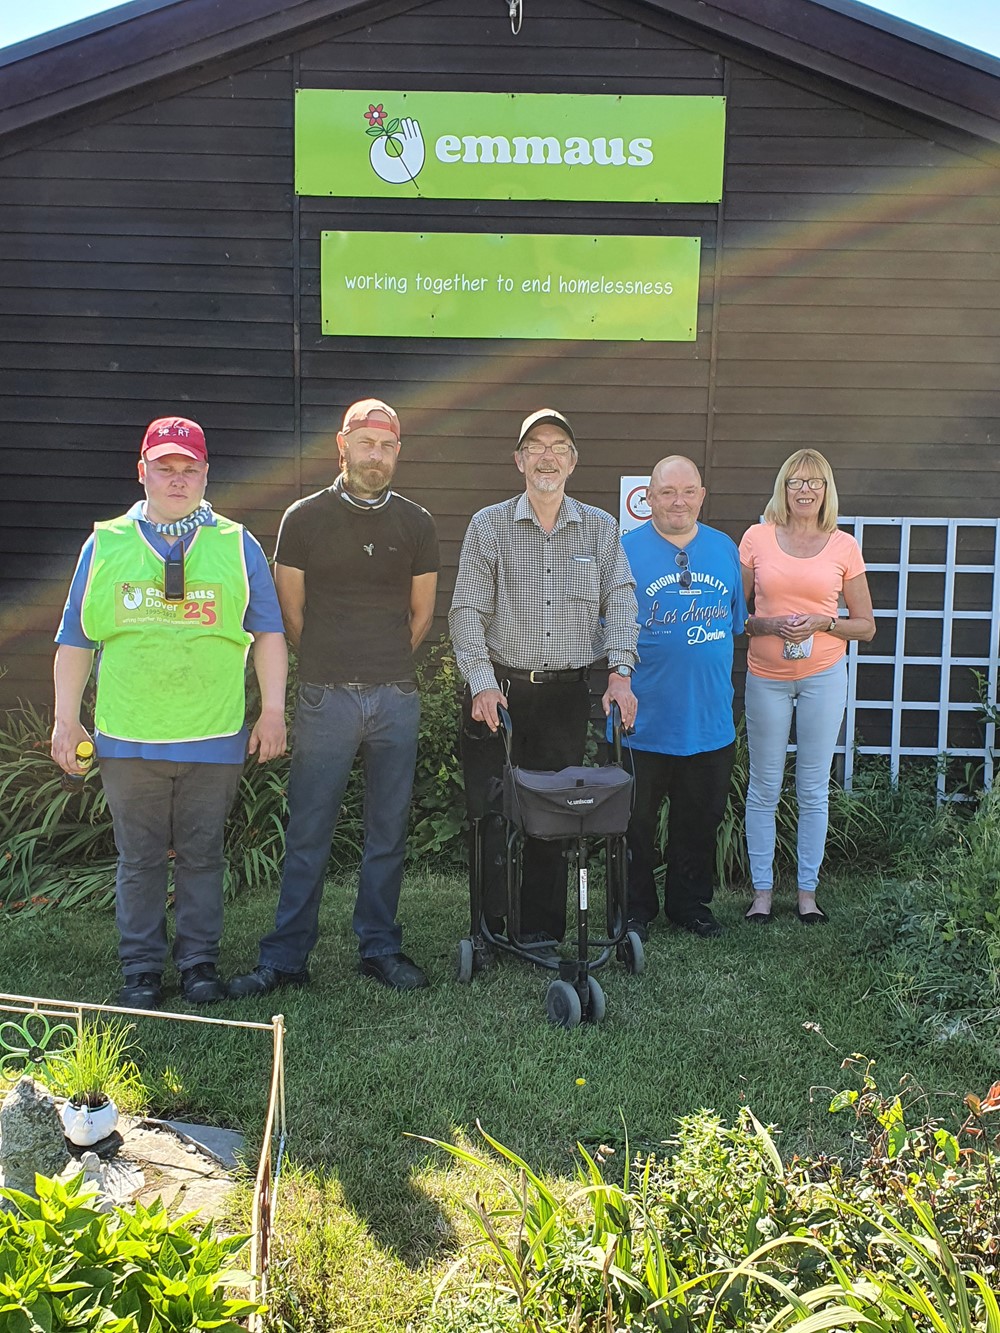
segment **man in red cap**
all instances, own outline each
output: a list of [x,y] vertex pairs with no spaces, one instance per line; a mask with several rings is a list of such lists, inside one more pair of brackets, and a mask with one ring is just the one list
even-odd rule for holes
[[428,985],[423,971],[401,950],[402,932],[397,920],[419,725],[419,708],[413,654],[432,624],[438,567],[438,542],[431,514],[390,489],[400,449],[400,423],[393,409],[378,399],[365,399],[349,407],[337,438],[342,471],[333,485],[292,505],[281,522],[275,557],[275,578],[289,640],[299,653],[299,690],[289,788],[285,862],[274,931],[261,941],[258,966],[229,983],[230,996],[250,996],[308,982],[307,960],[318,939],[319,909],[334,830],[355,756],[361,750],[365,773],[364,842],[353,921],[362,973],[396,990],[407,991]]
[[[137,474],[146,496],[122,516],[96,525],[81,552],[57,636],[52,756],[67,773],[78,773],[77,746],[91,739],[80,718],[82,696],[99,650],[94,739],[117,845],[116,910],[124,983],[118,1003],[130,1008],[156,1008],[163,998],[162,976],[167,956],[166,907],[169,851],[174,851],[175,961],[184,998],[195,1004],[213,1003],[226,995],[216,968],[223,922],[224,826],[249,751],[262,763],[285,752],[284,699],[288,660],[280,611],[266,558],[257,541],[240,525],[215,513],[204,497],[209,473],[203,428],[184,417],[153,420],[142,442]],[[263,703],[250,737],[245,726],[245,660],[251,648]]]

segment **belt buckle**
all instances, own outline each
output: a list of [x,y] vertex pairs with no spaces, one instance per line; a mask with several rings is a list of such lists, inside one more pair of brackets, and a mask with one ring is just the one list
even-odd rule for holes
[[529,673],[529,683],[545,683],[544,678],[548,673],[545,671],[539,671],[531,670]]

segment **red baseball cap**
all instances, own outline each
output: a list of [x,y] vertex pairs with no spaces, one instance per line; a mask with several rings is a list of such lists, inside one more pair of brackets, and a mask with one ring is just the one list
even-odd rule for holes
[[189,419],[177,417],[165,417],[152,421],[145,432],[141,449],[141,459],[150,460],[172,454],[183,454],[200,461],[207,461],[208,456],[204,432],[199,424]]
[[391,407],[382,401],[372,398],[355,402],[346,412],[340,434],[347,435],[350,431],[366,426],[391,431],[399,442],[400,436],[400,423],[397,415]]

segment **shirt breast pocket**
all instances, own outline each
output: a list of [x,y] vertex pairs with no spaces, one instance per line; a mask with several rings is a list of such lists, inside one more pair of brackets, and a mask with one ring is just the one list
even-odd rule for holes
[[573,601],[599,602],[599,586],[597,565],[593,559],[576,558],[569,561],[567,576],[567,598]]

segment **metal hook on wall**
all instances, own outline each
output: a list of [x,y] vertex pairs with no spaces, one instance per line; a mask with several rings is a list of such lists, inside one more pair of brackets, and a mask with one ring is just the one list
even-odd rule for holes
[[516,35],[520,32],[523,15],[523,0],[508,0],[509,8],[509,15],[512,33]]

